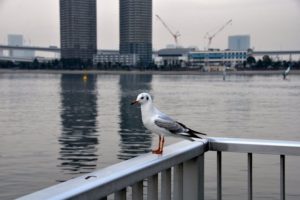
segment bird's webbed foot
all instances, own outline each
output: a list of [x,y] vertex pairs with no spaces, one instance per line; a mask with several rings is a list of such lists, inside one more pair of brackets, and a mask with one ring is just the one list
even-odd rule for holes
[[152,153],[155,154],[162,154],[164,152],[162,150],[158,148],[159,149],[152,150]]

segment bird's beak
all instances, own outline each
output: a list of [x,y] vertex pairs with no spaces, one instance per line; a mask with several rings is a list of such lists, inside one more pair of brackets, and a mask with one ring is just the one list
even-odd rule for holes
[[131,101],[131,105],[133,105],[138,103],[140,102],[136,100],[132,102]]

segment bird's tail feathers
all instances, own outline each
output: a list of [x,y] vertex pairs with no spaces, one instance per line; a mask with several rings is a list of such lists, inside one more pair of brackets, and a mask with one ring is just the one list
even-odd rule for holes
[[207,135],[207,134],[196,131],[192,129],[188,128],[183,124],[179,122],[176,122],[179,124],[184,128],[188,130],[187,132],[191,134],[196,134]]
[[190,129],[188,129],[188,132],[191,133],[195,134],[208,135],[204,133],[203,133]]
[[195,134],[190,132],[181,132],[183,133],[179,133],[177,134],[191,141],[194,141],[195,138],[199,139],[203,139],[202,138]]

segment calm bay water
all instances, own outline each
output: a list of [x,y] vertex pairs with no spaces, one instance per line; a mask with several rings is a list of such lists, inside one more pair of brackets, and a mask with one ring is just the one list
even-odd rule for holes
[[[269,76],[255,75],[241,76],[233,75],[227,77],[227,81],[222,81],[222,76],[210,75],[135,75],[131,74],[113,75],[88,75],[88,80],[84,81],[81,74],[22,74],[6,73],[0,75],[0,199],[12,199],[77,176],[84,173],[90,172],[150,151],[156,145],[158,138],[145,130],[142,124],[139,108],[129,104],[142,91],[150,92],[154,97],[154,101],[158,108],[194,129],[207,133],[214,137],[231,137],[294,140],[300,141],[300,75],[289,75],[288,80],[283,81],[281,76],[275,75]],[[254,155],[254,198],[259,199],[279,199],[279,156],[270,156]],[[224,199],[246,199],[247,186],[246,155],[229,153],[224,155]],[[299,187],[300,183],[300,159],[296,157],[287,157],[287,191],[288,199],[300,199]],[[215,199],[216,177],[216,156],[214,152],[209,152],[206,157],[206,199]],[[176,138],[167,138],[167,145],[181,140]]]

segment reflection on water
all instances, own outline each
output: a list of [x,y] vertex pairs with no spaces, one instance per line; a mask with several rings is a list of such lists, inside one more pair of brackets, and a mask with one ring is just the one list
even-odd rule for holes
[[[299,105],[300,93],[300,75],[289,75],[289,81],[283,81],[281,75],[269,76],[254,75],[250,76],[227,76],[224,83],[221,76],[175,75],[89,75],[85,83],[81,75],[70,75],[0,74],[0,200],[13,199],[18,197],[55,184],[57,180],[66,180],[79,174],[96,170],[149,151],[151,147],[152,134],[148,133],[142,125],[139,106],[131,106],[130,102],[141,92],[150,92],[155,98],[155,103],[159,109],[180,121],[197,130],[208,133],[212,137],[229,137],[286,140],[300,140],[300,127],[299,123],[300,109]],[[224,199],[238,200],[246,199],[247,155],[224,153],[223,166],[224,174]],[[255,199],[278,199],[278,176],[279,156],[254,155],[255,167],[254,179],[255,183]],[[286,163],[287,173],[287,196],[289,200],[299,200],[300,170],[300,158],[289,156]],[[209,152],[205,157],[205,200],[215,199],[216,183],[216,152]],[[168,137],[166,141],[166,146],[180,140],[180,139]]]
[[143,92],[150,92],[151,88],[152,75],[120,75],[120,82],[119,80],[121,94],[120,95],[120,130],[119,132],[121,141],[120,142],[120,151],[118,155],[118,159],[128,159],[149,151],[151,147],[152,137],[150,132],[146,131],[142,124],[140,108],[136,106],[129,105],[136,97],[138,93]]
[[60,151],[61,169],[63,169],[64,173],[74,174],[90,172],[96,168],[98,154],[97,153],[98,138],[97,129],[97,103],[96,86],[97,76],[93,75],[88,76],[87,80],[83,79],[83,75],[61,75],[61,115],[62,131],[61,135],[58,139],[61,146]]

